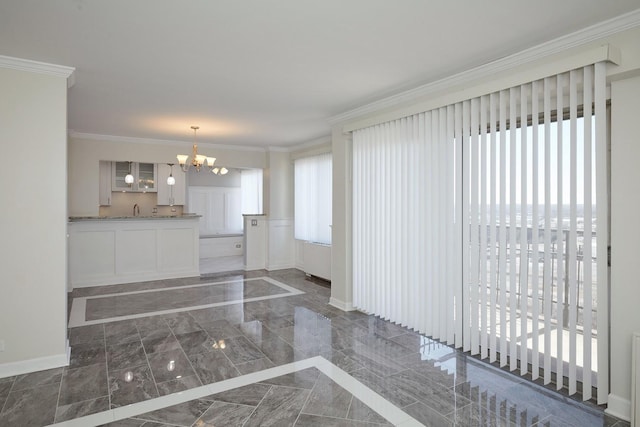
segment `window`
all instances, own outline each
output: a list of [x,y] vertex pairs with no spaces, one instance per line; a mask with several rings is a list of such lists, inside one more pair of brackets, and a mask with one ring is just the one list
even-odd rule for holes
[[332,202],[332,157],[330,152],[322,155],[299,159],[295,161],[295,239],[326,244],[331,244]]
[[249,169],[241,171],[241,213],[244,215],[258,215],[263,213],[263,174],[262,169]]

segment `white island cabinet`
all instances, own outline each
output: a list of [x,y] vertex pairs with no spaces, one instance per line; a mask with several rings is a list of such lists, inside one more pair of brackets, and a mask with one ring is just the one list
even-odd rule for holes
[[136,282],[183,277],[199,276],[199,215],[186,215],[174,217],[72,217],[68,225],[69,237],[69,279],[71,288]]

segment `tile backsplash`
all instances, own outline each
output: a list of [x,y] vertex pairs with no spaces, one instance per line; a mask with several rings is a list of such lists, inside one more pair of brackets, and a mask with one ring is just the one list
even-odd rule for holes
[[99,216],[133,216],[133,208],[136,203],[139,207],[140,211],[139,216],[154,216],[153,208],[157,208],[156,215],[182,215],[183,211],[183,206],[157,206],[157,197],[156,193],[113,192],[111,194],[111,206],[101,206],[99,209]]

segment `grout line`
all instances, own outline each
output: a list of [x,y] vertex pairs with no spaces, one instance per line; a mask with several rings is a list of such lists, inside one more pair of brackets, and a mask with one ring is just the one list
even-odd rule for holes
[[[54,416],[54,422],[56,422],[57,414],[59,406],[61,390],[65,372],[67,371],[67,368],[65,367],[62,372],[59,386],[58,395],[55,407]],[[8,397],[7,395],[7,399],[8,401]]]
[[[191,367],[192,370],[194,374],[202,386],[204,384],[198,373],[194,367],[193,364],[190,359],[179,340],[177,338],[173,330],[168,324],[165,319],[162,319],[165,323],[169,329],[171,334],[174,338],[178,344],[180,349]],[[208,332],[204,331],[207,335],[208,337]]]
[[351,398],[346,412],[345,419],[347,419],[348,421],[349,417],[348,416],[354,400],[355,397],[352,393]]
[[314,386],[310,389],[306,399],[299,412],[293,425],[295,426],[298,422],[299,418],[307,404],[312,394],[315,389],[322,374],[322,372],[321,371],[314,383]]
[[157,396],[160,396],[159,390],[158,388],[156,379],[152,369],[150,365],[149,357],[147,353],[144,345],[142,341],[142,337],[140,333],[136,323],[134,321],[134,326],[135,326],[138,333],[139,338],[141,347],[142,347],[150,374],[154,384],[156,390]]
[[13,390],[15,384],[19,376],[20,375],[15,375],[17,376],[14,376],[12,383],[6,398],[4,402],[3,403],[2,407],[0,407],[0,415],[3,412],[10,395]]
[[210,405],[197,417],[191,425],[191,427],[198,426],[198,424],[196,424],[206,412],[210,410],[216,402],[215,400],[213,401],[212,401]]
[[249,420],[257,410],[260,405],[261,405],[265,398],[273,388],[274,387],[273,385],[269,385],[269,388],[260,401],[255,407],[253,411],[251,413],[243,423],[242,426],[244,427],[244,426]]
[[108,356],[109,356],[107,347],[106,336],[106,329],[104,325],[105,324],[102,324],[103,334],[103,343],[105,354],[106,379],[107,383],[108,399],[108,408],[111,409],[111,397],[110,380],[109,375]]

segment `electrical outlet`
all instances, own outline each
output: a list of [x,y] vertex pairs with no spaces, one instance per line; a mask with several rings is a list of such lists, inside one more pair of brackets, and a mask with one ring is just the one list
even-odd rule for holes
[[5,344],[4,340],[0,340],[0,352],[4,352],[5,350]]
[[241,244],[236,244],[235,247],[237,248],[241,248],[242,247]]
[[251,226],[257,226],[258,224],[257,219],[252,219],[251,222]]

